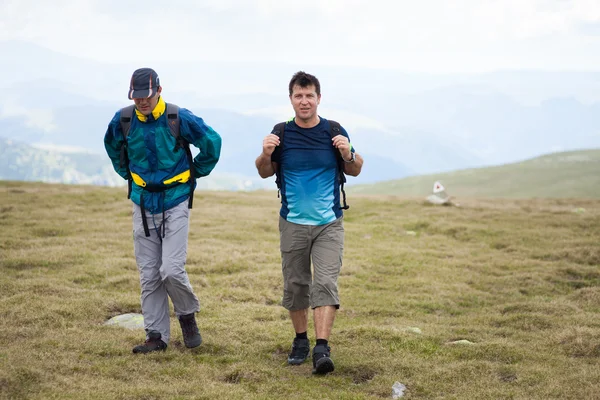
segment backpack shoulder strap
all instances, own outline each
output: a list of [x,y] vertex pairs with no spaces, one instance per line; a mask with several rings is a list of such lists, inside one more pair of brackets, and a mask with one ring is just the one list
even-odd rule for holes
[[176,104],[168,103],[166,105],[166,111],[168,123],[172,135],[178,140],[180,132],[180,127],[179,108]]
[[120,114],[120,123],[123,134],[124,139],[126,139],[129,133],[132,118],[135,107],[135,105],[131,105],[121,109]]
[[[344,185],[346,182],[346,177],[344,173],[344,167],[345,163],[339,151],[334,148],[334,151],[336,155],[337,162],[339,175],[340,187],[342,195],[342,202],[341,209],[346,210],[350,208],[346,201],[346,194],[344,189]],[[341,125],[337,121],[329,120],[330,126],[330,135],[332,139],[336,136],[341,134]]]
[[195,184],[195,170],[193,162],[193,157],[191,152],[190,145],[184,137],[180,135],[180,127],[179,106],[171,103],[166,103],[167,122],[172,135],[176,140],[176,145],[174,151],[176,151],[180,148],[184,149],[188,163],[190,174],[189,182],[190,188],[188,204],[188,208],[193,208],[193,203]]
[[341,134],[341,126],[337,121],[329,120],[331,131],[330,129],[330,133],[332,138],[340,134]]
[[[275,125],[272,130],[271,134],[273,134],[279,137],[280,141],[279,148],[282,148],[286,122],[280,122]],[[278,196],[279,198],[281,188],[280,163],[277,163],[277,168],[275,172],[276,176],[276,185],[278,189]]]
[[271,134],[273,134],[277,135],[280,139],[280,141],[282,140],[285,130],[285,128],[286,122],[281,122],[279,123],[278,123],[274,126],[272,131]]
[[[341,126],[337,121],[329,120],[330,126],[330,135],[332,139],[336,136],[337,136],[341,134]],[[338,150],[337,152],[336,150],[336,157],[341,160],[341,155]]]
[[123,142],[120,149],[120,167],[124,167],[127,169],[128,183],[128,193],[127,198],[130,199],[132,190],[132,179],[131,174],[129,168],[129,160],[127,150],[127,137],[129,133],[135,105],[131,105],[126,107],[125,107],[120,110],[120,124],[123,136]]

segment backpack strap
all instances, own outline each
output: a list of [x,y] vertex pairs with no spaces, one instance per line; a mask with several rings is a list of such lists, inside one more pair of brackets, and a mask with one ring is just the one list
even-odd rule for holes
[[[279,146],[281,150],[282,148],[284,135],[286,122],[280,122],[274,126],[272,131],[271,134],[273,134],[279,137],[280,142]],[[278,198],[280,197],[281,183],[280,167],[280,163],[281,162],[277,163],[277,167],[275,172],[276,174],[276,185],[278,189]]]
[[123,134],[124,139],[126,140],[131,126],[131,122],[133,114],[135,107],[135,105],[132,105],[125,107],[120,110],[120,123]]
[[195,185],[195,172],[192,155],[189,142],[180,135],[180,127],[179,108],[177,105],[170,103],[166,103],[167,122],[172,135],[176,140],[174,151],[175,153],[180,148],[185,151],[190,173],[190,177],[188,181],[190,186],[190,191],[189,195],[188,208],[193,208],[193,200]]
[[178,139],[180,135],[180,129],[179,108],[177,105],[170,103],[166,103],[166,111],[168,122],[169,127],[173,136]]
[[[346,194],[344,189],[344,185],[346,182],[346,177],[344,173],[344,167],[345,163],[342,157],[340,152],[334,148],[335,153],[338,167],[338,171],[343,205],[341,205],[341,209],[345,210],[350,209],[346,201]],[[330,127],[330,134],[332,139],[336,136],[341,135],[341,125],[337,122],[329,119]]]
[[131,105],[126,107],[125,107],[120,110],[120,124],[123,136],[123,141],[121,145],[120,152],[120,166],[122,169],[124,166],[127,170],[128,192],[127,199],[130,199],[132,190],[132,178],[129,169],[129,162],[127,150],[127,138],[130,130],[132,117],[136,105]]

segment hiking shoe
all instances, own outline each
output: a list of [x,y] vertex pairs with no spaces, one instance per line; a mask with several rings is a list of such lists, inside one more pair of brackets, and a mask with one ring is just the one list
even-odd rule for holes
[[151,352],[156,351],[162,351],[166,350],[167,346],[165,342],[161,340],[161,334],[156,331],[150,331],[144,344],[138,345],[133,348],[133,353],[142,353],[142,354]]
[[318,374],[323,375],[334,371],[334,364],[330,356],[330,347],[326,345],[321,344],[314,347],[313,352],[313,369],[312,374]]
[[288,356],[288,361],[287,359],[288,364],[293,365],[299,365],[303,363],[308,358],[310,351],[310,343],[308,339],[301,339],[295,338],[293,342],[291,352]]
[[197,347],[202,343],[202,339],[197,325],[194,313],[186,315],[179,316],[179,321],[182,331],[185,346],[188,348],[193,348]]

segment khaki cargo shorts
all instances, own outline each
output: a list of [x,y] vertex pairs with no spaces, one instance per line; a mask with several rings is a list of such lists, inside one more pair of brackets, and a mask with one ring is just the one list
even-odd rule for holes
[[[328,224],[318,226],[302,225],[291,223],[280,217],[279,223],[280,237],[280,248],[282,256],[282,268],[284,284],[284,291],[282,303],[283,307],[291,311],[332,305],[339,309],[338,287],[337,283],[342,264],[344,238],[343,217]],[[313,267],[313,272],[311,275],[311,259]]]

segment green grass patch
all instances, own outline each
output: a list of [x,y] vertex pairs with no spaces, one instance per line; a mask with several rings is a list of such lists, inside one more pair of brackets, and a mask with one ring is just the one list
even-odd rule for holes
[[[274,192],[236,193],[198,192],[191,218],[187,270],[203,307],[197,318],[204,341],[198,349],[185,349],[176,317],[171,313],[172,336],[167,352],[138,357],[130,349],[143,341],[144,332],[103,325],[111,316],[140,312],[139,277],[134,257],[131,229],[131,205],[122,189],[9,182],[0,182],[0,399],[302,399],[307,398],[362,399],[390,398],[395,380],[407,385],[406,399],[593,399],[600,391],[600,246],[600,200],[588,198],[554,199],[496,199],[466,198],[459,207],[435,207],[413,198],[352,195],[352,207],[345,215],[346,240],[343,265],[339,281],[341,302],[330,341],[337,370],[327,377],[313,377],[310,362],[294,368],[286,364],[293,333],[287,312],[281,307],[282,283],[277,223],[279,202]],[[315,343],[313,320],[309,324],[309,338]]]

